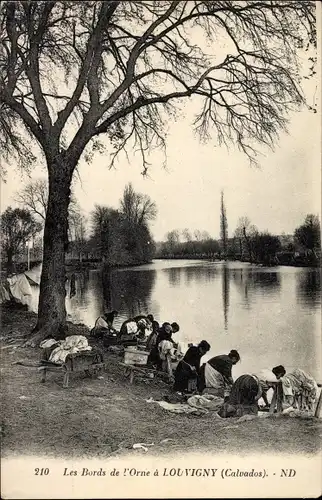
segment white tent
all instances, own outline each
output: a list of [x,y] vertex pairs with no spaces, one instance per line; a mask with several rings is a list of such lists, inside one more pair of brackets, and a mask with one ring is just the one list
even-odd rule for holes
[[28,279],[32,285],[40,285],[40,281],[42,268],[42,265],[39,265],[30,270],[24,272],[25,275]]
[[31,270],[19,274],[13,275],[7,278],[0,288],[0,304],[13,299],[15,302],[27,305],[29,310],[36,311],[38,306],[39,289],[41,273],[41,266],[37,266]]
[[27,278],[23,272],[22,274],[18,274],[7,278],[7,284],[8,282],[11,297],[17,302],[22,304],[30,306],[32,299],[32,290],[29,282]]

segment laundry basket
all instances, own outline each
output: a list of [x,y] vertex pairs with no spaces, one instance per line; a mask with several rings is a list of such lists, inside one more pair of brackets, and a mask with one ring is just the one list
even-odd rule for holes
[[131,347],[124,349],[124,363],[128,365],[146,365],[149,354],[149,352],[135,349],[136,348],[129,348]]

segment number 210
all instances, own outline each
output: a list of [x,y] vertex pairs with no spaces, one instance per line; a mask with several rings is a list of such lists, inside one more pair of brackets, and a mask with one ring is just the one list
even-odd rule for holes
[[48,468],[44,468],[38,469],[40,468],[35,468],[35,473],[33,474],[38,475],[47,475],[49,474],[49,470]]

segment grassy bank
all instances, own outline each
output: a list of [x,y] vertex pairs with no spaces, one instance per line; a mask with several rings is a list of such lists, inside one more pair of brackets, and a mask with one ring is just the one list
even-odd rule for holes
[[[219,453],[248,454],[259,450],[263,453],[317,454],[321,448],[322,420],[313,418],[294,418],[287,416],[261,418],[240,422],[236,419],[220,419],[210,412],[203,416],[177,415],[167,412],[155,404],[145,402],[149,398],[160,399],[169,392],[169,387],[160,380],[140,380],[130,385],[118,363],[121,358],[106,352],[107,367],[100,378],[87,378],[82,374],[72,374],[69,389],[62,389],[62,378],[61,374],[49,373],[45,384],[40,384],[40,376],[36,368],[12,364],[18,361],[37,362],[41,356],[41,350],[21,347],[24,337],[35,324],[36,316],[26,311],[2,307],[1,362],[1,396],[2,414],[1,431],[3,456],[29,454],[69,457],[91,456],[102,457],[127,453],[131,450],[134,443],[155,443],[149,448],[148,455],[158,455],[169,452],[204,451]],[[87,328],[75,325],[70,328],[70,333],[86,334]],[[132,450],[133,455],[142,454],[143,450]]]

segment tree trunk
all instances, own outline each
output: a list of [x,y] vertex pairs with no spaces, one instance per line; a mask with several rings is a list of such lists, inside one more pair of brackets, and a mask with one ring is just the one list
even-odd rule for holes
[[249,254],[250,263],[253,263],[253,254],[251,244],[247,235],[245,227],[244,226],[243,231],[244,237],[246,242]]
[[13,270],[13,253],[12,249],[8,249],[7,252],[7,275],[8,275],[12,274]]
[[243,239],[239,238],[239,244],[240,250],[241,260],[243,256],[243,249],[242,240]]
[[60,339],[65,337],[66,329],[66,317],[65,298],[66,294],[65,285],[66,280],[65,265],[65,253],[68,243],[68,207],[71,193],[70,188],[72,176],[72,169],[62,162],[60,164],[48,165],[49,177],[49,184],[48,203],[45,222],[43,246],[43,258],[38,311],[38,321],[31,338],[27,344],[34,346],[47,337],[52,337],[56,339]]

